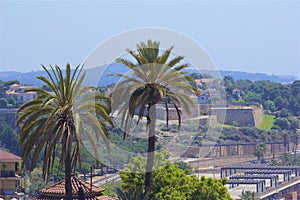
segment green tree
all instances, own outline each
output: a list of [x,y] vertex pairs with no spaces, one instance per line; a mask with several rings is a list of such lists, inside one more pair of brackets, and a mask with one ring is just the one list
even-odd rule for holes
[[277,126],[282,130],[289,130],[290,128],[291,123],[290,122],[288,119],[289,118],[276,118],[274,121],[274,125]]
[[295,131],[292,136],[293,144],[293,150],[292,150],[295,155],[296,155],[298,148],[298,144],[300,131]]
[[6,92],[6,90],[8,90],[10,86],[10,85],[15,84],[20,84],[19,81],[14,80],[10,81],[4,81],[0,80],[0,98],[3,98],[7,97]]
[[8,103],[8,104],[15,105],[16,105],[16,100],[12,97],[11,96],[6,98]]
[[280,157],[280,161],[281,161],[280,165],[288,166],[292,166],[299,165],[300,161],[300,157],[299,154],[293,154],[295,155],[288,153],[283,153]]
[[7,108],[7,104],[8,104],[7,100],[4,98],[0,98],[0,108]]
[[251,191],[244,191],[246,192],[243,191],[241,196],[241,200],[256,200],[255,196],[254,198],[255,192]]
[[11,128],[5,121],[0,121],[0,141],[3,147],[7,149],[11,152],[17,155],[20,155],[20,150],[18,147],[18,142],[19,144],[18,137],[18,136],[15,129]]
[[291,87],[292,91],[292,94],[295,96],[299,96],[300,94],[300,80],[295,80],[297,81],[294,81]]
[[214,77],[210,74],[206,73],[203,73],[201,74],[202,78],[212,78]]
[[285,105],[285,101],[281,96],[277,96],[274,101],[275,105],[277,109],[278,110],[282,109]]
[[226,77],[225,75],[223,79],[224,83],[225,88],[226,87],[230,86],[234,84],[234,80],[233,77],[232,77],[228,75]]
[[6,95],[6,88],[4,86],[4,81],[0,80],[0,98],[4,98]]
[[[59,167],[64,166],[65,176],[65,180],[66,200],[72,199],[71,172],[76,169],[77,162],[81,166],[81,152],[82,146],[81,142],[82,136],[87,136],[92,144],[97,144],[92,133],[96,134],[97,138],[102,137],[104,141],[108,144],[106,122],[112,123],[109,117],[108,98],[96,92],[91,88],[82,87],[82,83],[86,74],[81,75],[82,67],[77,66],[72,74],[70,65],[67,63],[65,78],[60,67],[56,66],[55,68],[51,66],[51,72],[44,65],[43,67],[49,78],[42,76],[36,77],[53,90],[53,93],[49,93],[41,88],[33,88],[27,91],[32,91],[37,92],[37,98],[27,102],[20,106],[18,110],[19,116],[17,122],[17,126],[21,125],[20,136],[20,146],[23,150],[22,159],[27,160],[32,153],[30,168],[32,170],[35,162],[38,160],[40,153],[43,153],[43,165],[42,169],[44,178],[48,178],[55,159],[58,148],[60,151]],[[94,145],[95,154],[97,155],[96,145]],[[88,132],[87,127],[92,127]],[[94,111],[97,115],[91,115]],[[24,168],[24,162],[21,167]]]
[[271,110],[269,111],[274,112],[276,108],[274,102],[270,100],[267,100],[264,104],[264,106],[263,106],[265,110]]
[[300,98],[300,95],[299,97],[293,96],[291,95],[289,99],[289,103],[288,107],[291,112],[294,116],[296,116],[300,115],[300,106],[297,100],[297,98]]
[[[153,174],[153,179],[151,192],[148,197],[148,199],[159,199],[172,200],[176,199],[180,200],[189,199],[193,200],[204,199],[212,200],[214,199],[231,200],[230,195],[224,185],[227,183],[227,179],[217,179],[201,177],[199,180],[195,175],[189,176],[187,175],[189,170],[180,170],[177,165],[172,163],[165,158],[166,156],[164,152],[160,153],[155,153],[155,162]],[[146,157],[139,156],[133,159],[124,170],[119,172],[122,180],[122,189],[125,194],[131,195],[129,199],[140,199],[138,197],[145,194],[141,186],[144,182],[143,176],[145,171],[146,161]]]
[[81,164],[81,168],[77,170],[80,172],[84,174],[84,180],[86,180],[86,174],[90,172],[91,165],[89,163],[83,162]]
[[118,199],[123,200],[146,200],[148,199],[147,195],[148,196],[145,192],[143,192],[136,194],[130,193],[132,192],[125,191],[120,188],[116,188],[115,192],[116,192]]
[[257,144],[255,148],[254,155],[257,156],[258,162],[258,163],[262,163],[263,161],[263,157],[266,151],[266,144],[263,142],[261,142]]
[[35,168],[31,173],[30,175],[26,175],[24,179],[25,185],[25,192],[27,195],[28,193],[30,197],[36,197],[36,192],[41,189],[49,186],[54,183],[48,183],[48,185],[42,177],[42,169],[40,168]]
[[[199,183],[200,187],[195,187],[196,191],[191,195],[192,198],[190,199],[195,200],[202,199],[213,200],[217,199],[228,200],[232,200],[232,198],[229,193],[227,189],[224,185],[227,184],[227,179],[219,179],[207,178],[203,176],[202,176]],[[194,176],[194,179],[198,180],[199,179]]]
[[281,109],[281,110],[279,114],[279,117],[284,118],[286,118],[290,116],[289,110],[288,110],[285,108]]
[[159,42],[148,40],[147,44],[143,42],[137,45],[137,53],[129,49],[126,51],[135,59],[135,63],[122,58],[117,59],[116,61],[125,65],[132,70],[133,74],[132,77],[120,74],[113,74],[116,76],[122,77],[124,80],[118,83],[115,88],[114,94],[117,94],[117,98],[112,100],[113,108],[119,108],[119,105],[124,104],[124,99],[129,96],[128,104],[125,104],[125,107],[121,108],[123,119],[123,128],[128,131],[129,127],[128,123],[133,117],[136,112],[138,112],[138,117],[137,124],[146,114],[148,135],[148,150],[145,189],[146,193],[149,193],[151,189],[151,180],[155,146],[156,105],[163,102],[166,106],[166,122],[168,127],[168,104],[171,103],[177,111],[179,124],[178,125],[178,129],[180,128],[181,116],[181,111],[183,110],[190,113],[194,103],[190,96],[179,91],[183,90],[192,94],[195,93],[195,89],[187,82],[192,80],[192,78],[188,76],[183,76],[184,73],[179,71],[189,66],[186,64],[180,64],[184,57],[180,56],[175,57],[168,61],[173,48],[173,46],[160,55]]
[[183,170],[187,170],[191,171],[192,169],[193,168],[186,163],[186,162],[181,161],[179,162],[174,163],[177,165],[179,169]]
[[247,102],[253,102],[262,103],[261,100],[261,95],[250,91],[248,91],[246,95],[243,96],[243,99]]
[[190,74],[191,77],[195,79],[201,79],[202,77],[200,73],[199,73],[194,72]]
[[[136,197],[143,193],[144,191],[145,178],[146,164],[146,158],[140,155],[136,157],[132,158],[132,159],[125,169],[119,172],[120,176],[122,180],[122,188],[123,190],[128,192],[135,197]],[[159,168],[159,167],[164,166],[171,164],[166,158],[170,155],[163,148],[161,152],[156,152],[154,156],[154,160],[153,171],[156,173]]]
[[288,119],[290,123],[289,130],[294,131],[292,132],[296,132],[297,129],[299,129],[300,124],[299,120],[293,117],[289,117]]

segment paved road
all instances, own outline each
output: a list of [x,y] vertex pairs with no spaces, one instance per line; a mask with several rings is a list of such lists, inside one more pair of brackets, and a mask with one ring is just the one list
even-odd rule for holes
[[110,174],[112,175],[106,177],[102,179],[100,179],[93,181],[93,185],[100,186],[107,183],[114,181],[119,181],[120,179],[119,174],[117,173],[113,174]]

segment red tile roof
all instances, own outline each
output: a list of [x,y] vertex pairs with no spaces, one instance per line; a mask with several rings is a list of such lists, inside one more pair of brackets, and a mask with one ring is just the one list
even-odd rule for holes
[[[96,200],[114,200],[114,198],[109,197],[102,194],[102,192],[106,189],[92,185],[92,193],[90,193],[90,183],[89,183],[78,178],[74,176],[71,177],[73,199],[78,199],[78,191],[80,186],[82,188],[85,195],[85,199]],[[65,191],[65,181],[63,180],[47,188],[43,189],[42,188],[39,192],[40,194],[38,198],[35,199],[60,199],[64,198],[66,194]]]
[[0,149],[0,162],[20,162],[23,160],[20,157],[6,151]]

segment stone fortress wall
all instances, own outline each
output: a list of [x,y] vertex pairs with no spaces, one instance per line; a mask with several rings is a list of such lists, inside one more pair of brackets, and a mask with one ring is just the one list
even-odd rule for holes
[[218,123],[222,123],[222,119],[221,117],[225,112],[225,117],[224,124],[232,125],[245,126],[253,126],[257,127],[262,122],[264,118],[264,114],[263,109],[261,105],[256,103],[234,103],[236,104],[231,104],[226,107],[219,107],[211,108],[210,111],[210,115],[216,115],[218,119]]
[[[256,127],[262,122],[264,118],[264,114],[263,109],[261,105],[256,103],[237,103],[235,104],[231,104],[226,107],[222,106],[223,107],[212,107],[208,104],[200,104],[198,110],[196,107],[192,111],[192,115],[188,118],[194,118],[194,120],[198,120],[201,125],[210,123],[210,125],[217,123],[224,124],[232,125]],[[157,105],[157,118],[162,120],[166,120],[166,111],[164,105]],[[177,120],[178,118],[177,114],[176,109],[172,107],[168,109],[169,113],[169,120]],[[207,114],[204,114],[200,111],[204,108],[209,110]],[[182,120],[188,117],[186,116],[182,116]]]
[[264,112],[262,106],[260,106],[262,107],[258,109],[254,109],[253,113],[254,112],[253,116],[254,115],[255,126],[257,126],[261,124],[264,119]]

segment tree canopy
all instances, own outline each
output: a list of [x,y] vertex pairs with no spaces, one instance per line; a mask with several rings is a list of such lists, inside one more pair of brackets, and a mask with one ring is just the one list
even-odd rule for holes
[[263,160],[263,157],[266,152],[266,144],[262,142],[261,142],[257,144],[254,151],[254,155],[257,156],[258,161],[259,163],[261,162],[262,164]]
[[[188,199],[193,200],[206,199],[210,200],[217,199],[227,200],[232,199],[225,186],[223,186],[227,183],[227,179],[217,179],[202,177],[200,179],[193,175],[188,177],[189,170],[180,170],[177,165],[172,163],[167,159],[168,155],[166,151],[162,150],[162,152],[155,153],[154,160],[153,183],[149,199],[157,199],[172,200],[176,199],[181,200]],[[146,163],[146,157],[139,156],[132,159],[131,161],[124,170],[120,171],[120,176],[122,180],[122,191],[131,195],[131,199],[136,199],[144,193],[143,187]]]
[[285,84],[277,83],[269,81],[260,81],[240,80],[234,81],[232,77],[226,75],[223,80],[226,88],[227,95],[227,102],[234,102],[240,100],[235,98],[235,94],[233,93],[233,89],[237,89],[241,90],[241,95],[243,100],[249,102],[255,102],[260,103],[265,107],[263,108],[272,111],[270,112],[279,111],[284,108],[288,110],[292,115],[296,116],[300,115],[300,80],[297,80],[290,84]]

